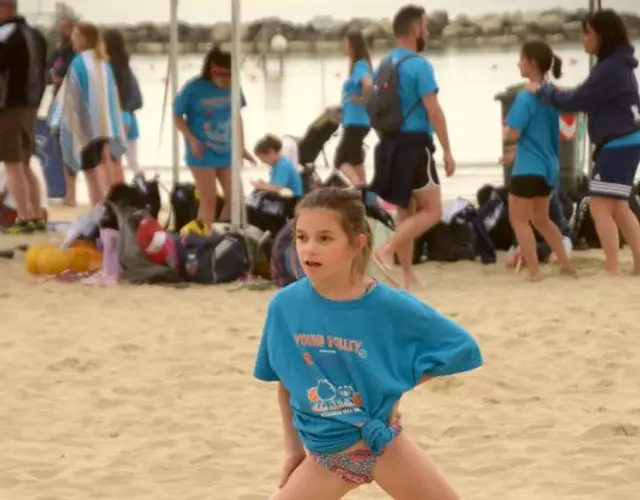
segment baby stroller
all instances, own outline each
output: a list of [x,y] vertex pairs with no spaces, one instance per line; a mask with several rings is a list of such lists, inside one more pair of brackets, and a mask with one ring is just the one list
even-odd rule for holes
[[302,137],[297,137],[290,135],[283,137],[283,154],[289,158],[292,162],[300,167],[303,185],[303,189],[305,193],[324,184],[317,173],[317,158],[322,155],[325,166],[329,169],[329,163],[324,148],[326,144],[336,133],[340,126],[341,118],[340,107],[331,107],[324,110],[322,114],[310,124]]

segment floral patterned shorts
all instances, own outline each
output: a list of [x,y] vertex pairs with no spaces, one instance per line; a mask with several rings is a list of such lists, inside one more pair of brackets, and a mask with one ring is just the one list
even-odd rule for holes
[[[376,455],[368,449],[360,449],[360,450],[324,455],[310,454],[319,465],[341,477],[345,481],[350,483],[359,485],[373,483],[373,470],[378,460],[383,454]],[[394,436],[395,438],[401,433],[402,429],[400,425],[393,426]]]

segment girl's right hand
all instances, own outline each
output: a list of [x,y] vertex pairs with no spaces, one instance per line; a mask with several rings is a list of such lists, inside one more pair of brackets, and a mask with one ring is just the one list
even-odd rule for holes
[[202,143],[196,139],[194,138],[190,138],[189,141],[192,153],[196,158],[201,159],[203,156],[204,151],[204,147]]
[[291,475],[304,460],[306,456],[304,449],[299,450],[285,452],[284,462],[283,463],[279,482],[278,487],[281,488],[285,485]]

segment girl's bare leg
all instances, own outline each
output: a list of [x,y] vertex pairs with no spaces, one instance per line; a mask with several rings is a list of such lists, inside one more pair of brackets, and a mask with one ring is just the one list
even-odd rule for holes
[[607,273],[614,276],[619,274],[619,231],[614,219],[613,213],[616,200],[611,198],[607,198],[594,196],[590,200],[589,207],[600,243],[605,255],[605,269]]
[[105,188],[105,184],[103,167],[100,165],[95,168],[82,172],[84,173],[88,191],[90,204],[93,207],[104,201],[107,191]]
[[64,204],[68,206],[76,206],[76,184],[77,174],[71,171],[67,165],[63,165],[63,169],[65,181],[66,192],[64,200]]
[[389,496],[395,500],[459,500],[459,497],[436,466],[423,451],[404,434],[400,434],[385,450],[384,454],[379,460],[374,469],[374,480]]
[[535,235],[530,224],[533,216],[533,200],[524,198],[509,194],[508,205],[510,223],[515,235],[525,263],[529,271],[529,280],[533,281],[537,281],[542,278],[538,261]]
[[[269,500],[340,500],[350,491],[356,488],[357,485],[345,482],[337,475],[317,464],[312,457],[307,457],[295,470],[291,475],[283,487],[273,494]],[[423,497],[414,497],[410,500],[415,500]],[[437,500],[450,500],[444,497]]]
[[[226,169],[221,169],[217,170],[217,178],[220,182],[224,197],[224,205],[220,214],[220,220],[225,222],[230,221],[231,215],[231,208],[233,201],[232,185],[231,172],[231,168]],[[214,182],[214,188],[217,192],[217,186]]]
[[217,194],[215,189],[216,177],[216,170],[208,168],[199,168],[193,167],[190,169],[193,176],[199,199],[198,219],[209,228],[215,221],[215,215],[217,200]]

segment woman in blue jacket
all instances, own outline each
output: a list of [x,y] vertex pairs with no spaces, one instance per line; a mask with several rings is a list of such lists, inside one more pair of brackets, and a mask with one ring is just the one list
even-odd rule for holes
[[640,224],[631,210],[628,202],[640,160],[640,99],[638,83],[635,73],[638,64],[622,18],[613,10],[607,9],[591,13],[583,21],[582,43],[586,52],[597,56],[597,63],[585,81],[574,89],[567,91],[560,90],[547,83],[539,86],[531,85],[528,90],[537,92],[545,102],[549,103],[562,112],[585,112],[588,117],[588,133],[596,149],[593,156],[594,166],[590,181],[589,192],[591,196],[590,210],[605,256],[606,271],[611,275],[619,274],[619,231],[633,252],[634,264],[634,274],[640,274]]

